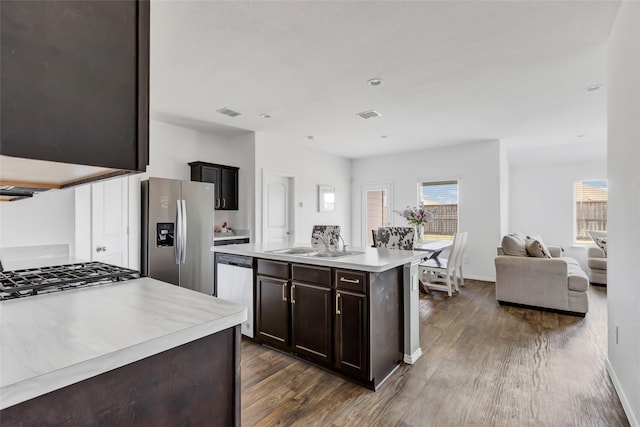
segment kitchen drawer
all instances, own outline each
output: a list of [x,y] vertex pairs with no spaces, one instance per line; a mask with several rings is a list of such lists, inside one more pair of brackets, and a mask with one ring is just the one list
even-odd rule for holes
[[289,264],[286,262],[275,261],[260,259],[258,259],[257,266],[257,274],[262,275],[279,278],[283,279],[288,280],[289,276]]
[[315,266],[292,264],[292,279],[295,281],[303,282],[316,285],[323,285],[327,287],[331,287],[332,279],[331,268]]
[[361,293],[366,293],[366,288],[367,273],[355,271],[348,270],[344,270],[336,269],[335,274],[335,278],[336,288],[339,290],[343,290]]

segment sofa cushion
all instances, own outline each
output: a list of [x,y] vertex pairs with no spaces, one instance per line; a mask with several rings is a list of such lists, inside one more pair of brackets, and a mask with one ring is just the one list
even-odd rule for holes
[[576,259],[569,257],[562,257],[561,259],[565,261],[568,265],[573,265],[579,268],[581,268],[580,264]]
[[568,289],[575,291],[582,291],[587,292],[589,284],[589,280],[587,276],[581,268],[572,264],[568,264]]
[[591,268],[595,269],[606,270],[607,268],[607,259],[605,258],[590,258],[586,261],[588,262],[588,267]]
[[532,237],[528,237],[526,241],[525,247],[527,252],[529,256],[541,258],[551,258],[549,250],[539,236]]
[[512,234],[505,235],[502,240],[501,245],[504,254],[514,256],[526,256],[528,255],[526,250],[525,237],[523,234],[517,233],[510,233]]

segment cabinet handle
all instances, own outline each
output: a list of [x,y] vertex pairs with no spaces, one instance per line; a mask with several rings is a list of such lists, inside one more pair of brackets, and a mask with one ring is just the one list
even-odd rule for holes
[[344,277],[340,277],[339,281],[344,282],[355,284],[359,284],[360,282],[360,280],[358,279],[348,279]]
[[220,208],[220,199],[217,199],[216,202],[216,208]]
[[340,294],[338,293],[336,293],[336,303],[335,301],[336,307],[336,315],[340,315],[341,313],[340,309],[339,308],[339,304]]
[[224,209],[226,206],[226,199],[223,198],[222,200],[223,206]]
[[282,285],[282,301],[287,302],[286,292],[286,288],[287,282],[284,282]]
[[295,304],[294,293],[295,288],[295,284],[292,284],[290,292],[291,292],[291,294],[290,299],[292,304]]

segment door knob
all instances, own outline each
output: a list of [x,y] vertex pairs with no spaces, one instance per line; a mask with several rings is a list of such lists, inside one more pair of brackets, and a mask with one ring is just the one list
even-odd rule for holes
[[96,252],[103,252],[107,250],[106,246],[97,246],[96,248]]

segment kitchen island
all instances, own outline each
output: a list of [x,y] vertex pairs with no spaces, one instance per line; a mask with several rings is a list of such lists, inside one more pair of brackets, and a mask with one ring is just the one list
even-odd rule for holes
[[253,258],[254,284],[255,340],[309,361],[376,390],[402,361],[413,363],[421,354],[418,338],[418,289],[416,277],[416,265],[425,254],[411,251],[365,248],[348,249],[346,253],[316,250],[298,245],[292,247],[270,244],[240,244],[211,248],[214,252]]
[[240,425],[240,333],[238,325],[246,319],[246,307],[148,278],[142,278],[9,300],[0,302],[1,339],[0,398],[2,425]]

